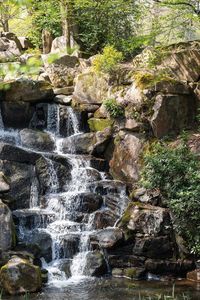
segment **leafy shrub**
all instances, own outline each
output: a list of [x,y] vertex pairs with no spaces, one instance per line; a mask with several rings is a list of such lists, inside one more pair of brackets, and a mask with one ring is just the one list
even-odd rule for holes
[[188,243],[188,245],[192,253],[196,253],[200,254],[200,224],[199,220],[200,210],[200,197],[199,199],[200,191],[200,162],[197,157],[190,151],[185,142],[183,142],[175,148],[170,147],[165,143],[159,143],[153,144],[153,151],[148,153],[144,157],[144,167],[141,178],[141,184],[147,188],[159,188],[162,194],[167,200],[167,204],[174,214],[175,222],[175,227],[178,233],[182,235]]
[[123,116],[124,116],[124,108],[120,105],[117,103],[116,99],[108,99],[103,102],[103,103],[106,108],[106,109],[109,113],[111,117],[116,118]]
[[103,50],[102,54],[98,54],[93,61],[92,65],[95,72],[99,73],[101,72],[110,74],[115,71],[117,70],[118,64],[119,63],[121,62],[123,57],[122,53],[118,51],[112,46],[107,45]]

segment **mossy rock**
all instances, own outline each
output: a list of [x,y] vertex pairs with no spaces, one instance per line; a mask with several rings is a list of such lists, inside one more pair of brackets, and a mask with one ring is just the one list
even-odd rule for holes
[[105,128],[112,127],[114,122],[113,120],[109,119],[102,119],[92,118],[88,120],[89,127],[91,131],[95,131],[95,132],[99,131],[103,131]]

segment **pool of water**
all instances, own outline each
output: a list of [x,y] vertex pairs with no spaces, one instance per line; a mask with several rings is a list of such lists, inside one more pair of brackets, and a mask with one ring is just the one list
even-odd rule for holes
[[[159,300],[172,300],[172,298],[165,296],[171,296],[173,289],[173,282],[160,282],[156,281],[142,282],[136,282],[124,279],[114,279],[108,278],[106,279],[97,279],[83,280],[79,282],[69,282],[67,286],[62,288],[46,287],[42,292],[25,296],[12,297],[4,295],[2,299],[5,300],[119,300]],[[200,300],[200,285],[186,281],[176,281],[175,286],[175,292],[176,300]]]

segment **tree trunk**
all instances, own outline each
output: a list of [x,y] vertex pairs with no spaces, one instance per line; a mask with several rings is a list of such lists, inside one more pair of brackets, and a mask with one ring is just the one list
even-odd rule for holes
[[5,32],[9,32],[9,24],[7,19],[5,20],[3,20],[2,24],[3,22],[2,26],[3,24],[3,31]]
[[47,54],[51,52],[51,50],[53,39],[52,35],[48,30],[44,29],[43,28],[42,35],[42,40],[43,50],[43,54]]

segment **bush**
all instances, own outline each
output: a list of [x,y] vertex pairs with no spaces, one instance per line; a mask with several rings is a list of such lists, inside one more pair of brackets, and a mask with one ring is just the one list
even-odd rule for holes
[[147,188],[159,188],[162,194],[167,200],[167,204],[174,214],[175,228],[179,234],[180,234],[185,238],[192,253],[200,254],[200,224],[199,220],[200,210],[200,197],[199,199],[200,191],[200,162],[196,156],[189,150],[185,142],[183,142],[176,148],[169,147],[166,143],[160,143],[153,144],[153,151],[148,153],[144,157],[144,167],[141,178],[142,185]]
[[124,116],[124,108],[120,105],[117,103],[116,99],[108,99],[103,102],[103,103],[106,108],[106,109],[109,113],[111,117],[116,118]]
[[93,69],[96,73],[100,73],[101,72],[110,74],[117,70],[118,64],[122,61],[123,57],[122,53],[118,51],[112,46],[107,45],[103,50],[103,52],[102,54],[98,54],[93,61],[92,65]]

